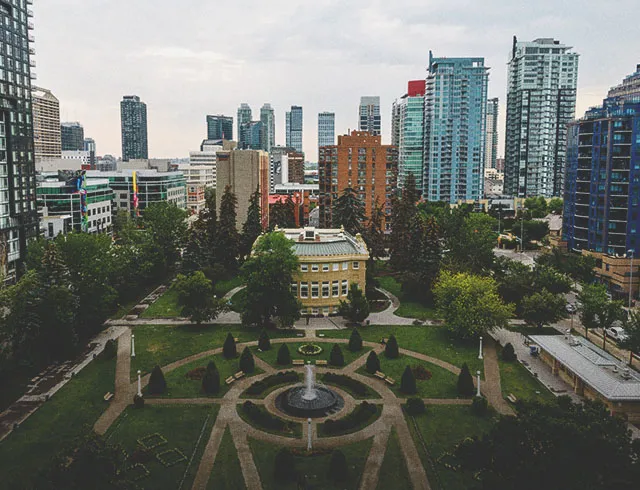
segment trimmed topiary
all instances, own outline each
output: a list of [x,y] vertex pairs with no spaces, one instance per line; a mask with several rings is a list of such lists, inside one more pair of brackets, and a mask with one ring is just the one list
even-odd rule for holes
[[361,336],[357,328],[353,328],[349,340],[348,347],[350,351],[354,352],[362,350],[363,345],[363,341]]
[[401,380],[400,391],[406,394],[412,395],[417,393],[417,389],[416,382],[413,372],[410,366],[406,366],[406,367],[402,375]]
[[262,351],[266,351],[271,349],[271,344],[270,339],[265,329],[263,329],[259,337],[258,344],[258,348]]
[[289,350],[287,344],[283,343],[279,349],[278,351],[277,358],[277,364],[280,365],[287,365],[291,364],[291,358]]
[[464,396],[473,396],[475,392],[475,388],[472,376],[466,363],[464,363],[459,374],[457,384],[458,393]]
[[210,361],[207,366],[205,373],[202,379],[202,389],[205,393],[210,394],[217,394],[220,390],[220,375],[218,370],[214,362]]
[[245,347],[240,357],[239,364],[239,370],[248,373],[253,373],[255,369],[255,361],[253,356],[249,348]]
[[413,416],[418,415],[425,413],[426,409],[424,401],[420,398],[411,398],[406,401],[405,409],[408,414]]
[[237,357],[237,352],[236,343],[234,338],[230,332],[228,334],[223,345],[223,356],[227,359],[231,359]]
[[370,374],[374,374],[375,372],[380,371],[380,361],[375,351],[371,351],[368,356],[366,362],[365,368]]
[[333,482],[337,483],[346,482],[348,475],[348,466],[346,458],[343,452],[339,450],[334,450],[331,455],[330,463],[329,468],[329,477]]
[[109,339],[105,344],[104,348],[101,354],[103,359],[112,359],[116,357],[117,353],[117,341],[113,339]]
[[153,369],[150,376],[148,388],[150,394],[157,395],[165,393],[167,386],[165,378],[163,373],[160,367],[157,364]]
[[144,408],[145,404],[145,401],[143,397],[137,394],[136,394],[133,399],[133,403],[135,408],[140,409]]
[[488,411],[488,400],[484,397],[478,397],[474,397],[472,402],[471,409],[474,414],[478,416],[485,416]]
[[502,357],[503,361],[508,362],[512,362],[518,359],[517,358],[513,345],[511,343],[507,343],[502,350]]
[[390,359],[397,359],[399,356],[399,347],[396,339],[394,335],[391,335],[388,340],[385,347],[385,356]]
[[334,344],[330,353],[329,363],[334,366],[344,366],[344,357],[340,347],[338,344]]
[[295,462],[293,454],[286,448],[282,448],[276,455],[274,465],[274,478],[277,482],[282,483],[293,481],[295,477]]

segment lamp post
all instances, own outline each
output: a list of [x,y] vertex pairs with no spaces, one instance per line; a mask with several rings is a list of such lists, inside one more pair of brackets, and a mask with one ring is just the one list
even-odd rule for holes
[[308,441],[307,450],[310,451],[312,450],[312,428],[311,424],[312,420],[311,418],[308,418]]
[[479,397],[481,397],[481,387],[480,372],[478,369],[477,374],[477,392],[476,396]]
[[629,248],[628,253],[630,256],[630,269],[629,290],[629,303],[628,305],[630,311],[632,306],[633,288],[632,290],[633,284],[633,266],[634,250]]
[[133,333],[131,336],[131,357],[134,358],[135,358],[135,336]]
[[478,359],[482,360],[483,358],[483,338],[484,337],[480,336],[479,341],[479,352]]
[[137,393],[140,398],[142,396],[141,387],[141,371],[139,370],[137,371],[138,381],[138,393]]

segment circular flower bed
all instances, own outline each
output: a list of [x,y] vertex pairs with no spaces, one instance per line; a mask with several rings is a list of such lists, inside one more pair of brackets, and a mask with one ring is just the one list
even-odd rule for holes
[[323,350],[319,345],[313,344],[303,344],[298,348],[298,352],[303,355],[310,356],[315,356],[320,354]]

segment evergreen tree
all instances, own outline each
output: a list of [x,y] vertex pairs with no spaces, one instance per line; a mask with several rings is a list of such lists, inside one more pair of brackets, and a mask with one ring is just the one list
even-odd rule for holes
[[417,393],[416,379],[410,366],[406,366],[406,367],[402,375],[401,380],[400,391],[406,394],[412,395]]
[[394,335],[391,335],[387,341],[385,347],[385,356],[390,359],[395,359],[399,357],[399,347],[396,339]]
[[223,345],[223,356],[227,359],[231,359],[237,357],[237,351],[235,339],[231,333],[228,334]]
[[341,483],[346,481],[348,476],[348,466],[346,458],[343,452],[339,450],[333,450],[331,456],[329,468],[329,478],[335,483]]
[[203,271],[207,276],[211,276],[210,265],[210,253],[208,249],[208,243],[206,233],[206,229],[202,227],[200,222],[196,221],[192,227],[188,232],[182,262],[182,270],[187,273],[199,271]]
[[253,373],[255,369],[255,361],[253,356],[249,348],[245,347],[241,355],[239,362],[239,370],[248,373]]
[[363,343],[362,338],[357,328],[353,328],[352,333],[351,333],[348,346],[349,346],[349,350],[353,352],[359,351],[363,348]]
[[258,188],[252,195],[249,202],[249,206],[247,214],[247,219],[243,225],[241,243],[240,255],[243,257],[250,255],[252,247],[258,237],[263,232],[262,225],[260,202],[260,194]]
[[271,344],[270,339],[265,329],[262,329],[258,342],[258,348],[262,351],[266,351],[271,349]]
[[279,349],[277,355],[277,364],[280,365],[287,365],[291,364],[291,358],[290,354],[289,349],[286,343],[283,343]]
[[296,207],[289,195],[288,197],[284,202],[280,199],[271,206],[270,211],[270,218],[269,222],[271,231],[276,227],[281,228],[290,228],[295,227],[296,223],[295,218],[295,213]]
[[151,373],[148,386],[149,388],[149,392],[154,395],[164,394],[166,390],[167,386],[162,369],[157,365],[153,369]]
[[457,384],[458,393],[464,396],[473,396],[475,393],[475,388],[473,378],[470,372],[468,365],[464,363],[459,374]]
[[350,187],[346,187],[343,191],[342,195],[333,202],[332,209],[332,226],[336,228],[345,227],[343,229],[354,236],[363,231],[363,224],[365,220],[365,206],[354,189]]
[[205,194],[206,199],[205,208],[200,212],[198,220],[199,225],[205,230],[206,242],[208,252],[209,268],[212,269],[217,261],[217,246],[218,248],[217,237],[218,233],[217,231],[218,225],[216,203],[216,193],[215,188],[209,191],[208,188]]
[[217,394],[220,389],[220,375],[218,370],[214,362],[210,361],[207,366],[205,373],[202,379],[202,389],[205,393],[210,394]]
[[507,343],[502,350],[501,356],[503,361],[508,362],[512,362],[516,360],[517,358],[513,345],[511,343]]
[[390,251],[391,255],[390,260],[391,266],[398,271],[405,271],[411,269],[413,260],[409,250],[411,237],[410,236],[410,225],[417,211],[416,205],[419,199],[419,194],[417,190],[415,176],[410,172],[405,182],[400,196],[394,196],[392,202],[392,231],[390,237]]
[[235,195],[231,190],[231,186],[227,185],[220,203],[220,216],[216,231],[216,243],[215,247],[217,262],[223,266],[229,272],[233,272],[237,270],[237,261],[239,253],[240,239],[236,226],[237,214],[237,199]]
[[426,216],[422,214],[416,214],[410,225],[410,240],[408,248],[409,255],[413,258],[411,269],[406,271],[402,283],[402,290],[410,297],[422,302],[432,302],[432,289],[439,273],[442,255],[441,251],[439,227],[434,216]]
[[370,312],[369,304],[363,292],[359,287],[357,283],[351,283],[350,289],[347,297],[347,301],[340,301],[339,314],[347,319],[351,322],[360,323],[368,317]]
[[341,349],[338,344],[334,344],[330,353],[329,363],[334,366],[344,366],[344,357]]
[[378,357],[375,351],[371,351],[368,356],[366,362],[366,369],[368,373],[373,374],[378,371],[380,371],[380,362]]
[[370,262],[374,264],[376,260],[386,256],[386,236],[383,227],[384,212],[382,206],[381,207],[377,198],[375,204],[372,210],[367,226],[363,233],[363,237],[364,239],[370,254]]

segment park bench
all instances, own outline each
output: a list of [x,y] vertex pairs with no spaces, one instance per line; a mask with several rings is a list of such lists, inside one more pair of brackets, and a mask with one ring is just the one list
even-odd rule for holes
[[304,360],[300,359],[296,359],[292,361],[292,364],[295,366],[303,366],[304,364]]
[[393,378],[386,376],[384,379],[385,382],[390,385],[394,385],[395,384],[395,380]]
[[318,333],[318,337],[325,337],[325,334],[323,333]]
[[316,360],[316,365],[319,366],[327,366],[328,363],[327,360]]
[[234,379],[239,379],[245,376],[245,373],[243,371],[239,371],[233,375]]
[[517,402],[517,398],[512,394],[511,393],[506,397],[507,399],[507,400],[514,404]]
[[379,371],[376,371],[374,375],[378,378],[382,380],[384,380],[386,377],[387,376],[383,373]]
[[388,338],[381,338],[381,339],[380,343],[382,344],[386,344],[388,342]]
[[226,378],[225,383],[228,385],[232,384],[235,380],[234,376],[233,375]]
[[234,337],[234,342],[237,343],[238,343],[239,339],[236,337]]
[[110,392],[108,392],[104,395],[103,399],[107,402],[111,400],[114,396],[114,394]]

